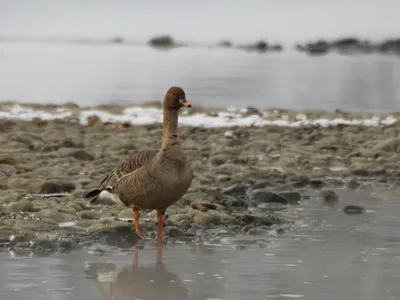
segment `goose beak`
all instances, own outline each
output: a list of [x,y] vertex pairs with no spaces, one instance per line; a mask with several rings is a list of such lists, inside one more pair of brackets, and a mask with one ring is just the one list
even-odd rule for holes
[[190,108],[191,106],[191,104],[184,98],[186,97],[181,97],[179,100],[179,101],[182,106]]

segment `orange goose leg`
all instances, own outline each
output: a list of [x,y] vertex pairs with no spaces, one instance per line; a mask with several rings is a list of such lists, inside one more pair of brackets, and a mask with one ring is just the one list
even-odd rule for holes
[[163,241],[164,239],[164,216],[165,210],[157,210],[157,237],[158,241]]
[[133,212],[135,227],[135,232],[138,237],[138,238],[147,240],[151,240],[151,237],[145,236],[142,235],[140,231],[139,218],[140,220],[140,213],[138,209],[139,208],[133,208]]

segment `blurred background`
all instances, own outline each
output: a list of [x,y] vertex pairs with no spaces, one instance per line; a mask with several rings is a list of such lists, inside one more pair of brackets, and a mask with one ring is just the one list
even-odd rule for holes
[[378,112],[400,111],[400,19],[398,15],[400,2],[393,0],[302,0],[247,0],[196,1],[192,0],[149,1],[59,0],[0,0],[0,101],[13,101],[45,104],[73,102],[83,106],[115,103],[122,104],[139,104],[146,101],[161,100],[168,86],[181,85],[193,103],[219,108],[253,106],[259,108],[315,109]]

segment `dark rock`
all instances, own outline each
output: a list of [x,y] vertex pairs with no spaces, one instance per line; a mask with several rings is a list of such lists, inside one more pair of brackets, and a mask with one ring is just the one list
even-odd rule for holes
[[94,159],[93,156],[86,152],[85,150],[76,148],[61,148],[58,150],[58,154],[61,156],[70,156],[75,158],[79,160],[86,161],[90,161]]
[[310,182],[311,187],[314,188],[320,188],[324,185],[324,181],[320,179],[311,179]]
[[[101,241],[101,243],[122,248],[126,248],[135,246],[138,240],[137,235],[133,232],[131,228],[126,226],[117,226],[119,227],[106,228],[103,230],[94,234],[93,233],[93,238]],[[142,232],[143,235],[149,235],[145,232]],[[143,228],[140,229],[144,231]]]
[[341,210],[346,214],[351,215],[355,215],[364,213],[366,210],[366,209],[360,206],[352,205],[347,205]]
[[294,191],[287,191],[283,192],[280,192],[279,195],[286,199],[288,203],[293,205],[294,204],[298,204],[301,200],[301,196],[298,192]]
[[354,190],[355,189],[359,187],[360,185],[360,184],[357,180],[353,179],[349,180],[351,181],[348,181],[346,185],[348,189]]
[[243,201],[239,199],[227,199],[229,200],[225,201],[225,205],[229,207],[239,208],[240,207],[246,207],[246,203]]
[[257,190],[253,190],[250,194],[250,200],[255,203],[273,203],[288,204],[288,202],[286,199],[279,195],[264,189],[259,189]]
[[185,234],[182,230],[181,230],[174,226],[169,226],[165,228],[166,233],[167,233],[170,238],[179,238],[186,235]]
[[151,47],[160,48],[171,48],[176,46],[176,44],[174,40],[171,36],[167,35],[161,35],[163,36],[158,36],[150,39],[148,42],[148,43]]
[[43,183],[40,193],[43,194],[51,194],[64,193],[68,193],[72,191],[76,188],[74,183],[70,182],[66,182],[58,181],[60,182],[54,181],[55,182],[51,181]]
[[294,176],[287,179],[288,184],[294,188],[302,188],[310,184],[310,179],[306,176]]
[[83,148],[84,146],[83,136],[79,135],[75,135],[77,136],[71,136],[67,138],[63,141],[59,147],[60,148],[64,147],[65,148]]
[[227,188],[222,191],[223,194],[231,195],[235,197],[238,197],[246,195],[247,187],[245,184],[239,183],[238,183]]
[[326,204],[330,206],[334,206],[339,200],[339,198],[336,193],[332,190],[322,190],[320,194],[321,197],[324,204]]
[[328,53],[330,49],[330,44],[325,41],[321,40],[314,43],[310,43],[306,44],[305,49],[306,52],[311,55],[322,55]]
[[57,246],[59,251],[62,252],[68,252],[75,249],[77,247],[77,243],[75,241],[68,239],[62,239],[64,240],[59,240]]
[[57,246],[55,241],[48,239],[38,239],[31,242],[31,249],[35,251],[36,253],[47,252],[53,252],[57,250]]
[[261,181],[256,183],[252,186],[252,190],[264,189],[268,187],[272,187],[275,185],[269,181]]

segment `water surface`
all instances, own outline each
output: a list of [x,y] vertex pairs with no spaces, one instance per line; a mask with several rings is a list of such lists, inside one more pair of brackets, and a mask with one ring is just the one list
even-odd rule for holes
[[209,49],[205,47],[193,47],[176,49],[165,52],[138,45],[114,45],[106,44],[96,45],[53,43],[9,42],[1,44],[0,53],[0,101],[14,100],[21,102],[46,103],[58,103],[73,102],[83,106],[111,103],[135,104],[153,100],[161,100],[165,92],[170,86],[177,85],[184,87],[188,97],[194,105],[225,108],[253,106],[261,108],[316,109],[331,110],[340,109],[352,111],[385,112],[400,111],[400,59],[395,56],[369,55],[361,56],[345,56],[334,54],[321,57],[309,57],[301,53],[289,50],[283,53],[258,54],[232,49]]
[[[138,264],[134,266],[134,249],[123,252],[112,250],[103,256],[96,256],[85,250],[45,257],[14,257],[8,253],[0,254],[2,269],[0,276],[0,298],[9,300],[26,299],[152,299],[308,299],[346,300],[351,299],[373,300],[398,299],[400,288],[398,284],[400,277],[400,234],[398,229],[400,224],[396,211],[400,208],[398,201],[392,196],[349,193],[343,193],[341,203],[332,208],[321,206],[314,197],[294,209],[303,219],[282,235],[272,235],[254,237],[270,241],[265,248],[251,247],[245,250],[236,250],[234,245],[206,246],[168,245],[163,250],[162,262],[156,262],[157,248],[148,244],[138,251]],[[346,204],[361,204],[368,209],[366,214],[352,216],[344,215],[340,209]]]

